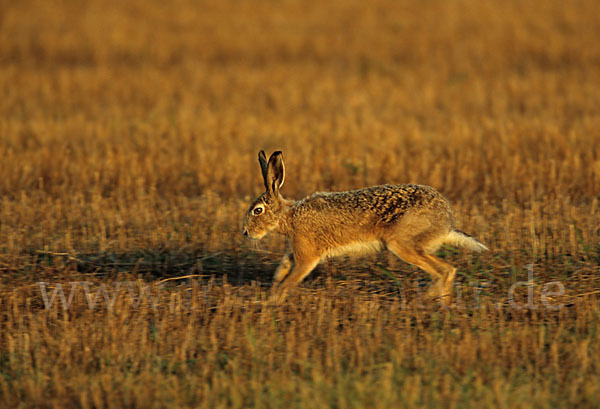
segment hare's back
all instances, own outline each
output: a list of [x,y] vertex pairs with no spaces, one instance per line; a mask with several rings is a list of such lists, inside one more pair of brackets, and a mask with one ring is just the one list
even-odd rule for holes
[[441,194],[431,187],[423,185],[411,184],[403,185],[379,185],[351,191],[337,192],[318,192],[297,202],[297,210],[301,213],[327,213],[332,216],[354,219],[358,217],[364,220],[365,217],[376,219],[379,223],[388,224],[394,223],[409,211],[430,210],[436,212],[451,214],[450,206],[448,202]]
[[451,214],[449,202],[438,192],[430,186],[414,184],[406,184],[402,185],[380,185],[367,188],[357,191],[357,202],[361,210],[376,213],[379,223],[393,223],[409,212],[415,212],[428,211],[436,213]]

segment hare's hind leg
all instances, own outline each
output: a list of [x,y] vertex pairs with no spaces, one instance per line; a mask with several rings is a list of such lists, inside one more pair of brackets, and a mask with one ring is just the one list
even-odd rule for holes
[[409,246],[403,243],[396,241],[390,241],[385,244],[391,252],[404,261],[417,266],[432,276],[436,280],[428,292],[428,296],[439,297],[443,303],[447,303],[451,293],[452,285],[456,271],[454,267],[446,263],[434,256],[429,254],[420,246]]
[[[452,293],[452,288],[454,280],[456,273],[456,268],[442,260],[430,254],[426,254],[426,257],[430,260],[432,264],[436,264],[438,266],[438,270],[444,271],[442,278],[438,280],[435,284],[436,288],[431,291],[439,290],[439,295],[444,303],[447,303],[451,297]],[[436,296],[435,292],[432,292],[431,295]]]

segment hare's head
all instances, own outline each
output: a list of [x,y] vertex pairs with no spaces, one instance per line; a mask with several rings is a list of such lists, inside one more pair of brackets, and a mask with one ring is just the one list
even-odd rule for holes
[[266,191],[253,202],[246,213],[244,217],[242,233],[247,236],[254,239],[260,239],[269,232],[279,228],[285,215],[285,201],[281,196],[279,191],[284,182],[285,176],[285,170],[281,151],[274,152],[267,161],[264,151],[260,150],[258,157]]

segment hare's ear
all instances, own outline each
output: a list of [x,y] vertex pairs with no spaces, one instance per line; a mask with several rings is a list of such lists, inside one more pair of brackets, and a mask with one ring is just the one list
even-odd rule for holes
[[277,193],[282,186],[284,182],[285,178],[285,170],[282,153],[281,151],[275,151],[270,157],[268,162],[267,171],[267,175],[265,179],[265,183],[268,193]]
[[258,158],[261,170],[262,175],[266,189],[269,190],[269,188],[267,180],[267,172],[268,164],[264,150],[261,150],[258,154]]

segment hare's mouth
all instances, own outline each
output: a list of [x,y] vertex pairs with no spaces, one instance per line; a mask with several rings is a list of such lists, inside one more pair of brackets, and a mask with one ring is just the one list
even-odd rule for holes
[[263,231],[259,232],[250,232],[245,226],[242,230],[242,234],[248,238],[252,240],[257,240],[261,239],[265,236],[266,232]]

